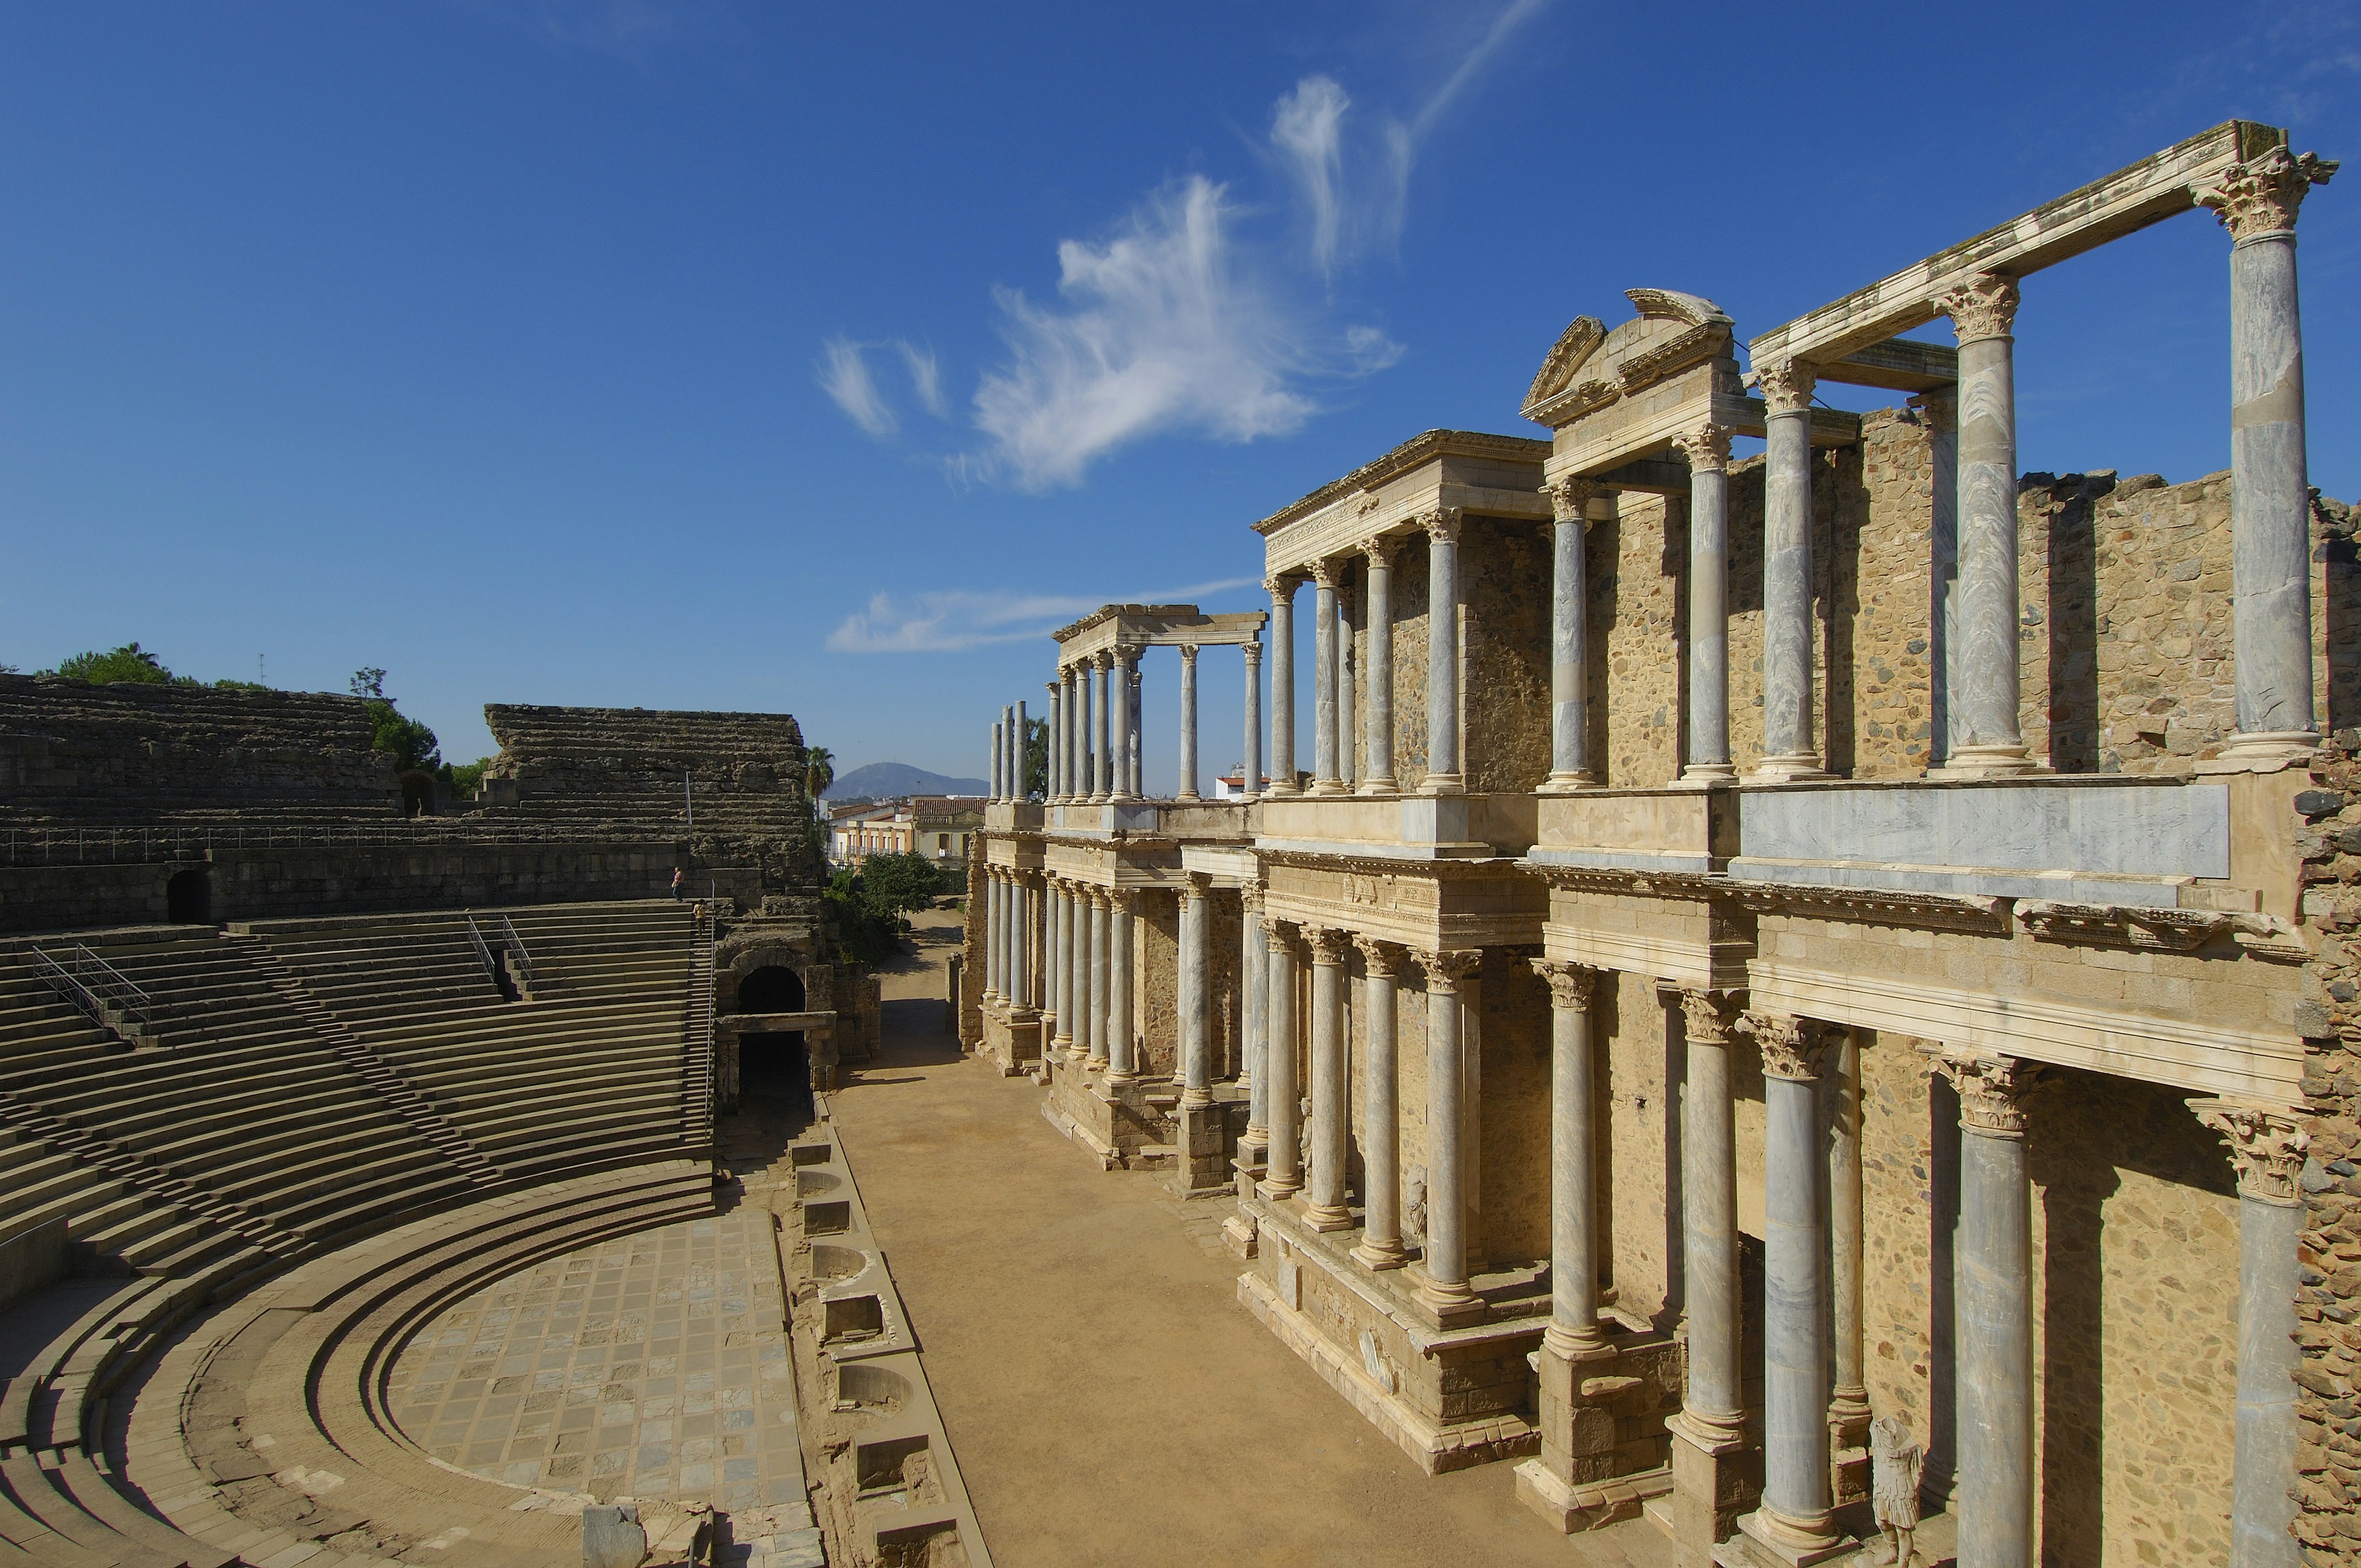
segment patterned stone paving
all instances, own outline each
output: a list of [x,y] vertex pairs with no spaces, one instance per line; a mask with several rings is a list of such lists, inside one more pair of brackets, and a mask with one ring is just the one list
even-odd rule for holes
[[706,1501],[724,1510],[807,1506],[770,1211],[747,1204],[728,1213],[613,1240],[552,1259],[491,1285],[452,1308],[408,1342],[390,1375],[390,1404],[401,1427],[437,1459],[500,1482],[593,1495]]

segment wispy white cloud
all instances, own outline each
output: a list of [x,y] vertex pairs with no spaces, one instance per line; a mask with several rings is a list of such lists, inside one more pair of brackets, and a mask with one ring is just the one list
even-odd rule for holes
[[894,433],[899,423],[894,410],[884,401],[868,367],[863,345],[835,335],[823,342],[823,356],[816,369],[818,383],[848,416],[869,435],[881,438]]
[[1013,591],[922,592],[905,597],[884,592],[873,594],[865,609],[849,616],[829,635],[828,647],[839,652],[867,653],[955,652],[991,644],[1035,640],[1072,619],[1110,603],[1192,603],[1204,597],[1252,585],[1259,579],[1234,578],[1152,591],[1088,596],[1025,594]]
[[1342,87],[1328,76],[1315,75],[1305,78],[1275,104],[1269,142],[1295,187],[1309,221],[1312,258],[1323,275],[1333,272],[1343,239],[1343,122],[1351,102]]
[[1391,361],[1399,350],[1372,328],[1349,340],[1303,313],[1284,309],[1241,259],[1230,228],[1237,215],[1224,186],[1192,176],[1148,198],[1105,242],[1067,241],[1060,246],[1061,305],[1038,306],[1016,290],[997,291],[1011,362],[986,374],[975,398],[978,425],[991,439],[999,467],[1027,489],[1077,483],[1090,462],[1122,444],[1161,431],[1183,427],[1230,443],[1290,433],[1317,406],[1297,382],[1305,376],[1365,374]]
[[931,412],[939,417],[946,416],[948,411],[941,389],[939,363],[931,348],[921,349],[906,341],[896,339],[895,345],[908,369],[916,394],[922,404]]

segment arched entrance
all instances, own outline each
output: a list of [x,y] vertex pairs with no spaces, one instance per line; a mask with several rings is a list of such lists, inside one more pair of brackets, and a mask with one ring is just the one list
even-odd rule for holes
[[167,888],[168,921],[174,924],[209,924],[211,919],[210,902],[210,868],[196,867],[174,872],[169,879]]
[[[750,1031],[739,1035],[741,1093],[748,1101],[764,1100],[783,1103],[794,1113],[807,1120],[814,1113],[809,1058],[804,1032],[798,1031]],[[735,1011],[741,1015],[800,1013],[806,1010],[806,990],[801,977],[792,968],[774,964],[753,969],[738,982]]]

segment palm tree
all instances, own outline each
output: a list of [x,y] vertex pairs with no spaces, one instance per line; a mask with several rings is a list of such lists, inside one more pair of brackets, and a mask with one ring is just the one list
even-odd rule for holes
[[832,752],[826,747],[813,746],[807,749],[807,771],[806,779],[808,795],[816,801],[831,786],[835,776]]

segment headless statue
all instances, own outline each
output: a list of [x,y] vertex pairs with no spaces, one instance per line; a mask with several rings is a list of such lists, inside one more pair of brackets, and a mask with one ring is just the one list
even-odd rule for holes
[[1919,1520],[1918,1493],[1924,1464],[1924,1453],[1902,1420],[1889,1415],[1872,1421],[1870,1431],[1872,1471],[1872,1507],[1883,1541],[1870,1561],[1897,1568],[1918,1568],[1922,1562],[1915,1549],[1915,1531]]

